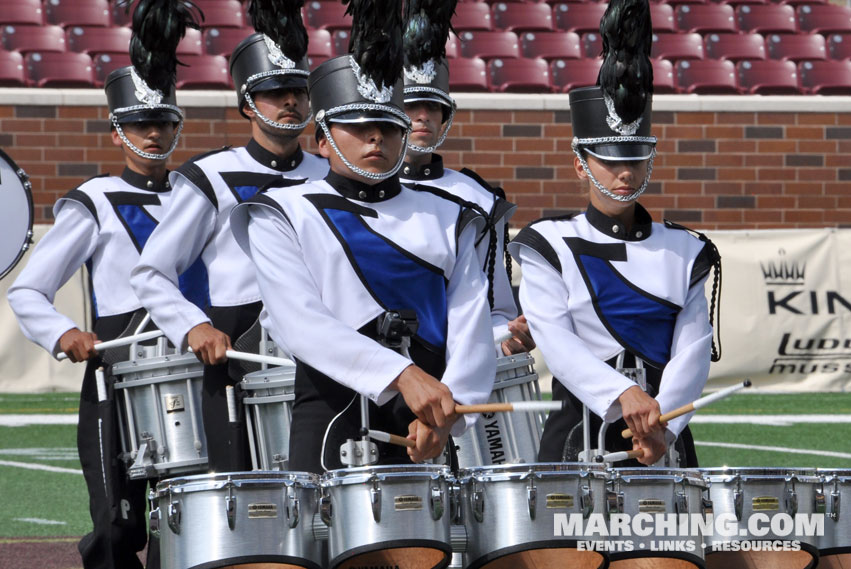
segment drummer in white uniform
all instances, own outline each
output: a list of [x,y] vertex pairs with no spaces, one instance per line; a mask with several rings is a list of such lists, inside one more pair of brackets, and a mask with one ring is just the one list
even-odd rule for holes
[[[441,454],[451,431],[458,434],[476,419],[454,415],[455,402],[470,403],[486,401],[493,385],[495,361],[485,282],[473,245],[485,222],[477,213],[426,190],[412,189],[400,184],[397,173],[402,164],[410,121],[403,111],[401,23],[392,20],[400,14],[386,14],[388,34],[377,37],[378,23],[362,22],[354,2],[353,53],[326,61],[311,72],[309,83],[321,154],[329,159],[332,170],[324,180],[286,188],[272,189],[237,207],[231,217],[234,234],[255,264],[264,304],[263,322],[275,340],[297,359],[289,469],[317,472],[341,467],[340,443],[360,436],[359,400],[362,395],[370,401],[370,427],[409,437],[416,445],[409,450],[379,446],[379,463],[418,462]],[[406,355],[386,346],[402,335],[411,341]]]
[[[230,69],[237,92],[239,112],[250,121],[251,139],[245,147],[225,148],[194,157],[171,174],[174,196],[173,205],[164,221],[152,235],[131,278],[132,286],[156,323],[180,350],[191,349],[205,365],[202,396],[202,412],[211,472],[249,469],[248,441],[242,416],[236,424],[228,423],[226,388],[241,381],[246,370],[236,362],[226,362],[225,353],[243,337],[256,337],[240,350],[258,352],[260,336],[258,318],[262,304],[252,265],[232,237],[229,216],[233,206],[255,195],[266,184],[277,181],[297,183],[307,179],[322,179],[328,170],[326,160],[302,151],[298,138],[310,119],[307,91],[307,35],[297,9],[283,29],[273,17],[260,11],[268,4],[253,2],[250,14],[257,31],[238,44],[230,60]],[[200,310],[179,293],[177,274],[200,258],[208,273],[211,307],[206,311]]]
[[[111,122],[111,142],[123,152],[125,167],[120,176],[103,175],[92,178],[66,194],[54,205],[54,225],[37,245],[27,265],[10,289],[7,297],[25,336],[56,357],[64,353],[72,362],[87,362],[81,389],[77,443],[80,460],[88,491],[93,530],[78,543],[84,569],[142,569],[137,554],[147,542],[146,497],[147,480],[127,480],[126,468],[118,461],[119,447],[118,427],[111,397],[101,402],[94,370],[112,361],[95,350],[96,343],[131,334],[140,320],[141,305],[130,285],[130,274],[152,230],[162,218],[171,193],[166,160],[177,146],[184,115],[176,105],[174,82],[176,61],[173,51],[160,51],[172,38],[175,46],[190,22],[181,20],[180,25],[168,28],[175,32],[175,38],[139,37],[135,26],[131,55],[134,66],[114,70],[106,79],[105,87]],[[57,311],[53,303],[57,291],[84,264],[91,278],[94,332],[83,331],[75,322]],[[203,307],[207,301],[205,283],[198,279],[198,266],[187,266],[181,281],[185,296]],[[148,569],[159,567],[158,541],[153,538],[148,548]],[[151,21],[174,16],[155,8],[147,13]]]

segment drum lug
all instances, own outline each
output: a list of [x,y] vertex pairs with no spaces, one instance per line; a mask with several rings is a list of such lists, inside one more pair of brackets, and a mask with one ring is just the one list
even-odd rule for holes
[[482,490],[474,487],[473,491],[471,493],[471,508],[474,518],[479,522],[483,522],[484,516],[484,498]]
[[228,493],[225,499],[225,507],[227,520],[229,529],[234,530],[235,526],[236,512],[236,498],[233,494],[233,483],[231,478],[229,476],[227,483]]
[[445,508],[444,507],[444,493],[440,486],[435,484],[431,487],[430,494],[431,494],[430,505],[431,512],[433,520],[439,520],[443,516]]
[[820,514],[824,514],[826,511],[826,501],[823,488],[816,488],[814,495],[814,512]]
[[840,515],[840,499],[841,495],[838,490],[831,491],[831,500],[832,506],[829,515],[830,518],[835,521],[839,521]]
[[793,487],[791,488],[787,488],[786,493],[786,498],[785,502],[786,510],[791,516],[795,516],[798,510],[798,500],[797,493]]
[[300,503],[296,495],[294,486],[288,485],[286,489],[287,497],[286,512],[289,528],[294,528],[299,524]]
[[449,495],[450,519],[452,524],[462,524],[462,512],[460,500],[460,487],[455,484],[449,484]]
[[377,477],[373,477],[372,482],[373,486],[370,491],[370,499],[373,516],[376,523],[380,522],[381,516],[381,489]]
[[593,492],[588,485],[582,485],[580,489],[579,501],[583,517],[583,519],[588,519],[593,510]]
[[624,497],[622,492],[616,492],[607,490],[606,493],[607,510],[609,514],[623,513],[624,501]]
[[169,527],[174,534],[180,534],[181,513],[180,502],[176,500],[172,500],[169,504],[167,518]]
[[688,498],[684,491],[677,491],[675,495],[675,513],[680,514],[688,514]]
[[534,520],[536,515],[537,497],[537,489],[534,484],[534,480],[531,476],[529,479],[529,483],[527,487],[527,500],[530,519]]
[[714,510],[714,506],[712,500],[705,497],[701,497],[701,503],[702,513],[705,515],[709,514],[709,515],[713,514]]
[[733,494],[734,510],[736,517],[737,521],[741,521],[743,514],[743,491],[740,489],[736,489]]
[[329,495],[324,493],[320,496],[319,503],[319,512],[321,520],[328,526],[332,526],[333,512],[332,503]]

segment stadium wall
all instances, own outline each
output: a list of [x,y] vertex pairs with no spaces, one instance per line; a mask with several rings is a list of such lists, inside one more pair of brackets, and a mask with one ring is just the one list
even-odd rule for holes
[[[741,229],[851,227],[851,97],[785,96],[698,96],[666,95],[655,97],[653,131],[660,141],[651,184],[642,201],[656,219],[666,218],[700,229]],[[587,200],[572,170],[570,111],[566,95],[480,95],[460,94],[455,96],[459,107],[451,135],[442,152],[448,167],[470,167],[489,181],[505,188],[509,198],[520,206],[512,224],[517,228],[536,218],[581,209]],[[104,94],[98,90],[0,89],[0,145],[32,178],[36,223],[50,223],[54,201],[85,179],[105,172],[118,173],[122,168],[121,154],[111,145]],[[171,163],[175,165],[192,156],[218,146],[244,144],[248,137],[248,122],[235,111],[235,94],[229,91],[179,91],[177,99],[188,115],[184,135]],[[305,147],[313,150],[312,127],[304,136]]]

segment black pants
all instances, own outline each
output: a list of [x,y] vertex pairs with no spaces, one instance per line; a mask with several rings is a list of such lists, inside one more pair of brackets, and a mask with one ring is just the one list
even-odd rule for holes
[[[202,416],[208,451],[209,468],[211,472],[229,472],[250,470],[251,464],[243,406],[237,404],[238,422],[233,424],[228,421],[226,387],[238,384],[243,378],[237,367],[227,363],[204,367],[202,395]],[[233,342],[255,324],[262,307],[262,303],[258,302],[252,304],[230,307],[210,307],[208,313],[215,328],[229,335]]]
[[[144,548],[148,538],[146,514],[148,480],[128,480],[124,463],[119,459],[120,447],[117,417],[111,385],[107,401],[98,402],[95,370],[102,365],[99,357],[88,361],[81,390],[77,439],[78,452],[89,496],[89,505],[93,528],[78,544],[84,569],[141,569],[142,565],[136,554]],[[94,325],[98,338],[104,341],[118,337],[125,328],[131,314],[100,318]],[[158,540],[152,536],[148,548],[147,569],[158,569],[160,565]]]

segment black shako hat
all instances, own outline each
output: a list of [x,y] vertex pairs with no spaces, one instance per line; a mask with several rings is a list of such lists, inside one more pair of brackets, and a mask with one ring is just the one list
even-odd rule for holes
[[631,125],[623,125],[612,119],[600,86],[575,88],[569,92],[569,100],[575,145],[592,155],[602,160],[643,160],[651,158],[657,140],[650,135],[651,127],[651,103],[646,104],[642,113]]
[[128,66],[112,71],[106,78],[104,88],[111,117],[120,124],[149,121],[174,122],[180,122],[184,117],[181,109],[177,106],[173,82],[167,93],[151,88],[139,74],[133,66]]

